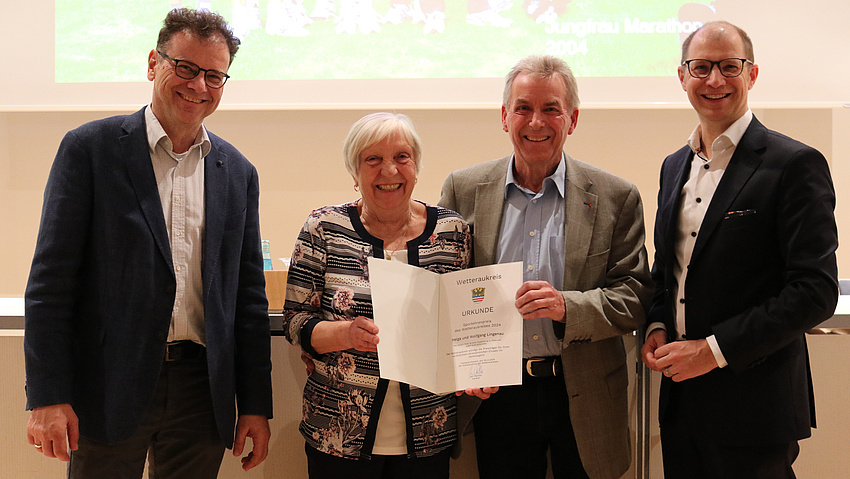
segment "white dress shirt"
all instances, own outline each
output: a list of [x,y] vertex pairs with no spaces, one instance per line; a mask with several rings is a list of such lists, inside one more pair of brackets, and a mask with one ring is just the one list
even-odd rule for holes
[[[677,282],[673,287],[676,299],[676,338],[687,339],[685,316],[685,287],[687,274],[693,251],[704,217],[712,198],[735,151],[737,146],[753,118],[752,112],[748,109],[745,114],[737,120],[712,142],[712,158],[707,158],[701,150],[701,129],[698,125],[690,137],[688,143],[694,154],[688,179],[681,191],[681,205],[675,245],[676,261],[674,265],[674,272]],[[725,367],[727,363],[713,334],[706,339],[720,368]]]
[[145,116],[149,149],[169,238],[176,282],[176,290],[168,341],[190,340],[205,346],[205,338],[202,273],[203,246],[205,222],[204,179],[204,157],[210,152],[211,144],[204,126],[200,129],[194,143],[187,152],[179,154],[173,153],[173,145],[149,105],[145,111]]

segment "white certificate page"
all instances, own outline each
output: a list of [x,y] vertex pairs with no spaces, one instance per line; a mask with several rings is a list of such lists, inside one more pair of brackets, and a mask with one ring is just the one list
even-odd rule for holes
[[407,383],[438,394],[472,388],[522,384],[522,319],[514,305],[515,293],[522,283],[522,263],[512,263],[479,267],[441,275],[399,262],[369,258],[369,272],[375,324],[379,327],[378,357],[381,377]]

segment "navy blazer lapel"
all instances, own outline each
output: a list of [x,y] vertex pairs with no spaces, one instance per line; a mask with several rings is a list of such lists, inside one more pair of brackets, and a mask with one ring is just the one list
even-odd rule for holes
[[204,188],[205,204],[205,223],[203,269],[202,273],[204,286],[204,297],[208,297],[212,277],[205,272],[216,270],[215,263],[218,259],[222,241],[227,213],[227,209],[229,189],[227,185],[227,172],[228,166],[227,155],[221,152],[214,136],[210,133],[211,149],[204,161],[205,184]]
[[[662,223],[664,226],[663,232],[666,246],[675,244],[681,206],[682,190],[689,177],[690,170],[694,155],[693,151],[687,145],[667,161],[675,161],[671,177],[672,183],[668,184],[662,192],[665,196],[659,199],[659,204],[669,206],[660,212],[663,216]],[[675,260],[675,249],[667,248],[667,263],[672,265]]]
[[119,141],[128,173],[129,178],[147,223],[158,247],[173,274],[173,265],[169,239],[148,145],[146,128],[143,109],[127,117],[121,127],[127,134],[120,136]]
[[760,165],[762,160],[759,151],[764,150],[766,129],[754,116],[751,122],[735,151],[717,187],[704,217],[693,251],[692,260],[697,257],[725,215],[732,203]]

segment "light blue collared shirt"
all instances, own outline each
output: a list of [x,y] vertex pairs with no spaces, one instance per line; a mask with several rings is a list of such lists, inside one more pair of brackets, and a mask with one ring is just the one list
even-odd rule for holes
[[[558,292],[562,289],[564,273],[565,249],[564,229],[565,221],[565,205],[564,188],[566,173],[566,164],[563,156],[554,173],[544,180],[541,192],[535,193],[521,186],[516,182],[513,171],[514,158],[509,162],[505,188],[505,198],[500,235],[496,253],[496,263],[523,262],[523,281],[548,281]],[[559,356],[561,351],[561,342],[554,333],[553,321],[548,318],[523,321],[523,357]]]

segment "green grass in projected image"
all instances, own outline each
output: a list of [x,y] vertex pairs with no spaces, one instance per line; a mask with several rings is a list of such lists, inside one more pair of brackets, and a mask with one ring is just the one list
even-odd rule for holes
[[[579,76],[598,77],[631,76],[669,76],[679,57],[679,31],[690,31],[692,20],[707,21],[713,15],[707,5],[679,0],[538,0],[258,0],[212,0],[211,9],[234,21],[234,4],[256,2],[259,6],[245,17],[254,19],[254,28],[241,27],[243,44],[229,73],[235,78],[247,80],[308,79],[447,78],[500,78],[520,58],[533,53],[550,53],[564,58]],[[155,45],[157,33],[170,6],[168,0],[56,0],[56,82],[144,81],[147,55]],[[318,16],[323,5],[329,6],[330,18]],[[196,7],[195,0],[183,3],[183,7]]]

